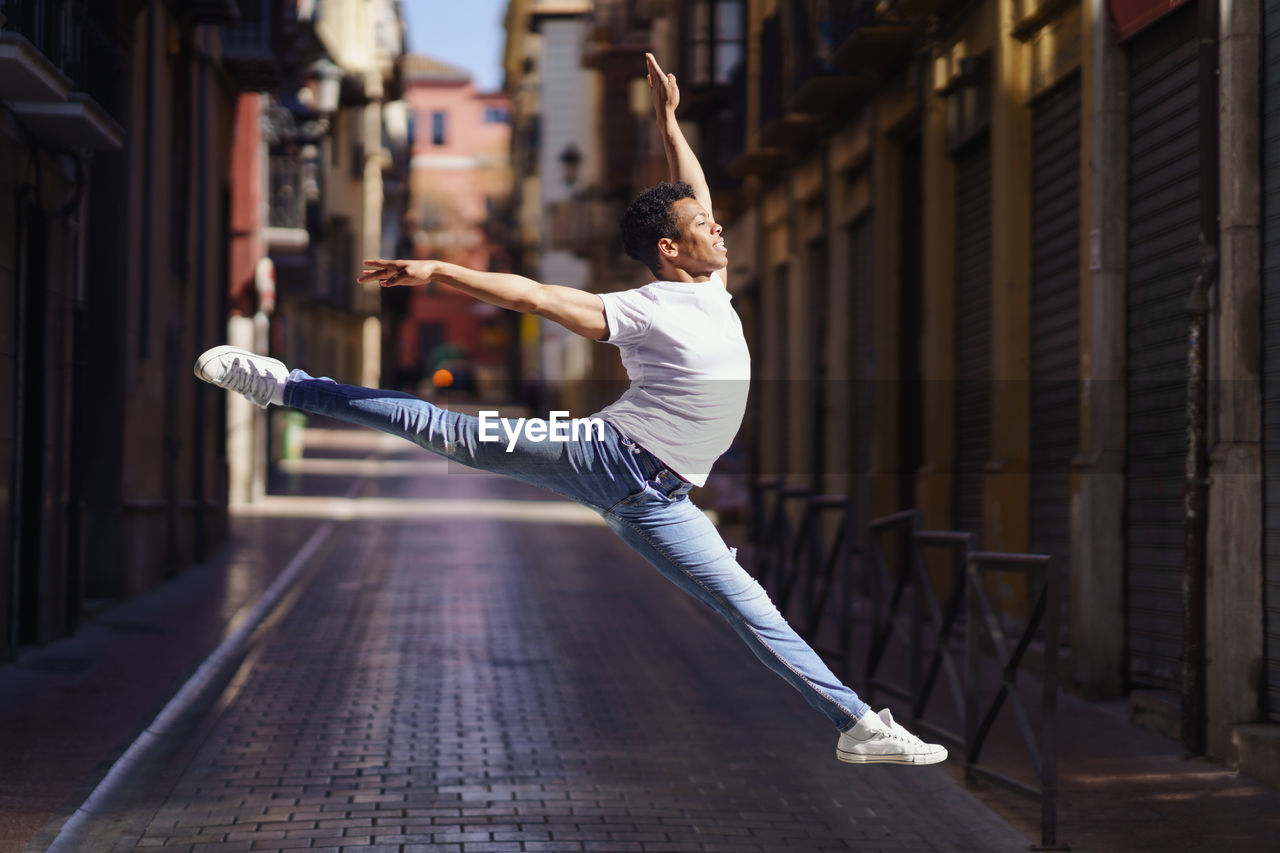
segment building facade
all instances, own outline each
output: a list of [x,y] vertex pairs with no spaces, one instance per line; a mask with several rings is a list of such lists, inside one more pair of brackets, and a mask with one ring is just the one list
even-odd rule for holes
[[207,555],[226,535],[221,398],[188,380],[192,356],[223,337],[231,139],[237,90],[219,57],[219,27],[237,21],[235,3],[209,2],[183,5],[67,0],[7,0],[0,16],[0,302],[8,331],[1,336],[0,395],[7,403],[0,425],[0,661],[16,661],[24,650],[70,633],[102,603],[136,594]]
[[[277,354],[287,363],[306,367],[311,373],[375,387],[381,383],[383,354],[381,294],[357,283],[363,258],[394,254],[408,195],[408,112],[401,95],[405,33],[398,3],[384,2],[260,3],[234,27],[223,30],[223,51],[229,70],[244,91],[238,100],[233,158],[228,340],[236,345]],[[249,502],[264,494],[270,460],[281,452],[281,428],[269,429],[267,415],[239,396],[229,394],[227,420],[231,502]]]
[[[1274,10],[1266,3],[1005,0],[820,3],[799,0],[645,3],[619,1],[594,4],[588,66],[619,51],[653,49],[682,83],[681,119],[707,170],[731,252],[734,303],[750,333],[756,379],[745,435],[752,476],[849,497],[859,522],[914,507],[929,528],[969,532],[983,550],[1049,553],[1060,572],[1069,639],[1066,659],[1074,690],[1095,697],[1128,697],[1134,717],[1213,757],[1272,781],[1279,780],[1280,590],[1274,557],[1272,355],[1270,226],[1275,197],[1270,139],[1279,44]],[[633,192],[658,176],[649,138],[607,174]],[[634,98],[598,101],[600,138],[645,112],[642,87]],[[1012,581],[990,589],[1006,619],[1025,615],[1030,590]],[[611,85],[644,87],[642,63]],[[615,249],[596,269],[622,264]]]
[[[26,651],[76,630],[85,619],[208,558],[225,539],[231,486],[249,493],[263,471],[228,469],[228,459],[246,458],[238,442],[255,432],[250,415],[241,430],[226,393],[192,379],[190,366],[201,351],[237,335],[234,319],[247,321],[251,346],[273,333],[272,348],[299,362],[359,380],[377,377],[379,297],[354,285],[362,254],[381,252],[382,176],[396,170],[387,116],[403,42],[397,3],[203,0],[191,3],[6,0],[0,7],[0,309],[11,333],[0,335],[0,398],[7,400],[0,432],[0,662],[16,662]],[[310,259],[301,282],[284,274],[283,253]],[[337,85],[329,114],[318,107],[322,79]],[[299,178],[308,156],[314,166],[304,191]]]
[[[610,289],[578,247],[585,228],[596,227],[591,218],[582,218],[584,189],[594,184],[603,167],[597,122],[602,110],[601,74],[586,61],[591,39],[594,4],[588,0],[514,0],[508,5],[506,21],[507,43],[504,59],[506,90],[512,101],[512,161],[515,177],[514,200],[518,270],[538,280],[588,290]],[[548,321],[531,318],[522,325],[523,373],[539,392],[530,399],[586,415],[600,401],[597,354],[591,343]]]
[[[511,140],[510,101],[503,92],[477,92],[468,73],[423,55],[410,55],[405,62],[406,99],[413,129],[404,247],[411,257],[443,259],[476,269],[510,272],[508,253],[512,180],[509,160]],[[480,303],[452,289],[433,287],[386,292],[385,298],[397,305],[389,334],[395,385],[414,391],[441,366],[451,370],[455,388],[510,398],[513,377],[518,376],[518,315]]]

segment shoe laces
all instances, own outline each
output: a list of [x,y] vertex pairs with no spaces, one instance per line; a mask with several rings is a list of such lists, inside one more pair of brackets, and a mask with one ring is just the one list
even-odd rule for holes
[[885,723],[885,728],[880,730],[880,735],[886,738],[905,743],[911,746],[922,749],[926,748],[927,744],[917,736],[906,729],[890,716],[886,722],[882,717],[880,722]]
[[886,737],[908,744],[915,747],[924,748],[926,745],[921,739],[894,721],[890,725],[882,734]]
[[266,370],[258,371],[252,363],[237,356],[227,368],[222,381],[223,386],[257,400],[265,401],[269,400],[275,388],[276,378]]

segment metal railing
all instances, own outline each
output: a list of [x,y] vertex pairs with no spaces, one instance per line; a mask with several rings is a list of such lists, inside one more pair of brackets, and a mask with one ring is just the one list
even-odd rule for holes
[[117,34],[103,26],[112,19],[100,5],[91,5],[85,0],[8,0],[2,4],[6,18],[5,29],[23,36],[46,58],[71,79],[74,88],[89,95],[112,116],[119,118],[122,113],[122,91],[125,85],[125,48]]
[[[853,595],[854,566],[859,554],[853,531],[854,515],[848,497],[818,494],[805,486],[785,486],[781,480],[771,479],[758,482],[753,494],[755,524],[752,532],[757,580],[774,590],[777,608],[785,614],[798,610],[797,632],[822,654],[840,662],[847,675],[852,663]],[[828,617],[835,619],[830,631],[824,631]],[[834,640],[834,646],[820,646],[820,642]]]
[[[919,511],[907,510],[870,521],[866,554],[857,547],[851,501],[841,496],[826,496],[770,478],[754,484],[752,538],[757,578],[775,594],[780,611],[798,613],[797,631],[811,642],[823,632],[824,620],[833,618],[837,650],[817,650],[850,666],[854,625],[855,566],[860,567],[873,600],[863,684],[871,695],[882,692],[908,704],[913,725],[962,749],[967,779],[984,778],[1038,798],[1041,808],[1041,849],[1059,849],[1057,838],[1057,667],[1061,635],[1061,588],[1052,558],[1044,555],[999,553],[975,550],[971,533],[922,529]],[[1035,777],[1032,785],[982,764],[984,747],[1005,705],[1011,708]],[[1032,592],[1029,614],[1017,632],[1004,626],[986,591],[989,577],[1011,572],[1027,578]],[[1038,636],[1043,654],[1038,722],[1018,689],[1019,672]],[[893,660],[900,672],[905,658],[906,684],[884,674]],[[930,706],[938,684],[951,702]],[[937,716],[959,721],[959,731],[938,722]]]
[[[963,684],[954,659],[953,634],[964,603],[966,560],[972,544],[972,534],[947,531],[919,530],[919,514],[913,510],[874,520],[870,525],[873,557],[870,563],[876,572],[880,590],[887,590],[876,608],[867,662],[867,684],[872,691],[879,690],[909,703],[911,718],[942,738],[961,743],[962,735],[923,720],[940,673],[944,674],[956,714],[963,719],[965,705]],[[894,635],[905,640],[908,665],[908,682],[905,687],[882,679],[879,674]],[[931,573],[926,568],[925,551],[949,552],[950,585],[944,601],[940,601]],[[899,535],[899,572],[893,577],[886,566],[883,537],[896,531]],[[912,589],[910,610],[903,608],[906,589]]]
[[[1057,668],[1060,638],[1060,589],[1052,559],[1046,555],[970,552],[966,568],[968,608],[965,636],[965,747],[966,773],[977,774],[1039,797],[1041,801],[1041,849],[1057,848]],[[1006,699],[1013,710],[1039,784],[1037,789],[978,764],[981,750]],[[1002,572],[1025,573],[1039,589],[1024,629],[1011,650],[1002,626],[986,594],[984,575]],[[1017,689],[1018,669],[1042,624],[1043,634],[1041,717],[1038,732]],[[1001,683],[994,696],[980,713],[980,660],[984,645],[993,649],[1001,668]]]
[[307,227],[306,212],[306,190],[304,182],[306,174],[303,163],[298,155],[293,153],[274,153],[269,156],[269,200],[268,223],[271,227],[301,229]]
[[260,58],[272,56],[274,52],[274,36],[271,15],[267,9],[255,18],[242,20],[240,24],[221,28],[221,41],[225,57],[233,60],[247,58]]

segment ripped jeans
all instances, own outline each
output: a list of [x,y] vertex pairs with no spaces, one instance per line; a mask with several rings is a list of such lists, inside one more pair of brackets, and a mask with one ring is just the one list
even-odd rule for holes
[[[531,440],[524,431],[488,430],[501,440],[482,440],[478,418],[451,412],[407,394],[344,385],[294,370],[286,382],[284,401],[287,406],[380,430],[404,438],[460,464],[514,478],[552,491],[597,511],[614,531],[670,581],[723,616],[763,663],[794,687],[841,731],[851,728],[869,707],[834,675],[812,648],[789,626],[757,581],[742,568],[709,519],[687,496],[690,484],[668,469],[661,461],[607,424],[603,436],[590,429],[573,440]],[[508,435],[516,435],[510,453]]]

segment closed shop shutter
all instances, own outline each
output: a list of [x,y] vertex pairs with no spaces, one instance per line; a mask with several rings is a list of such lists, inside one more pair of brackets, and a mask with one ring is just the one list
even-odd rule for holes
[[956,224],[956,423],[957,432],[954,505],[954,525],[957,530],[982,535],[983,469],[989,458],[990,386],[990,338],[991,170],[989,142],[985,134],[958,151],[955,158],[957,191]]
[[1126,605],[1129,674],[1132,686],[1176,689],[1179,683],[1183,607],[1181,591],[1184,562],[1183,472],[1186,447],[1186,366],[1187,304],[1198,270],[1197,54],[1194,7],[1175,12],[1128,43],[1130,75],[1127,310]]
[[1031,369],[1032,373],[1030,454],[1031,458],[1031,547],[1034,552],[1052,555],[1066,586],[1069,569],[1071,462],[1079,443],[1079,203],[1080,79],[1074,75],[1037,100],[1033,106]]
[[[852,474],[859,479],[869,472],[872,434],[875,421],[875,398],[872,380],[874,373],[874,342],[872,336],[874,327],[875,265],[872,221],[870,216],[864,216],[846,230],[854,274],[852,284],[854,317],[843,321],[855,331],[849,356],[853,359],[852,372],[854,379],[853,415],[856,432],[852,458]],[[861,485],[862,480],[854,480]],[[865,514],[857,517],[867,518]]]
[[1264,543],[1265,611],[1265,700],[1267,717],[1271,722],[1280,723],[1280,0],[1265,0],[1264,11],[1262,119],[1263,129],[1263,254],[1264,368],[1265,538]]
[[924,428],[921,347],[923,323],[923,212],[922,145],[918,135],[902,145],[900,234],[899,333],[897,352],[900,382],[898,409],[898,508],[915,507],[915,479],[924,459],[923,440]]

